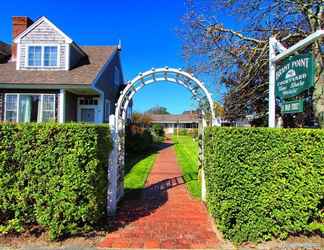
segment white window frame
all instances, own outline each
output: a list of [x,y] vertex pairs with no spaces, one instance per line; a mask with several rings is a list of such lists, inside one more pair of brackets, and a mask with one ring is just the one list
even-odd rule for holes
[[[81,109],[84,108],[90,109],[94,109],[95,114],[95,118],[93,122],[94,123],[96,123],[98,112],[98,108],[100,104],[99,99],[99,97],[95,97],[89,96],[90,97],[83,96],[85,97],[78,97],[77,100],[77,121],[80,122],[81,122]],[[97,100],[97,105],[91,104],[80,104],[80,100],[82,99],[86,99],[87,98],[94,98],[92,99]]]
[[[55,122],[56,120],[56,98],[55,94],[41,94],[41,122],[43,122],[43,112],[53,112],[53,118]],[[44,109],[44,96],[52,96],[54,101],[53,104],[54,109],[52,110]]]
[[[25,66],[27,68],[60,68],[60,46],[57,44],[30,44],[26,45],[26,49]],[[45,59],[45,47],[56,47],[57,49],[57,65],[55,66],[46,66],[44,65]],[[41,47],[41,65],[39,66],[35,66],[29,65],[29,48],[32,47]]]
[[17,96],[17,100],[16,109],[17,107],[16,113],[17,111],[16,118],[16,122],[19,123],[19,110],[20,96],[26,95],[31,96],[40,96],[40,117],[37,118],[37,122],[43,122],[43,96],[45,95],[49,95],[54,97],[54,120],[56,120],[56,96],[55,94],[43,93],[5,93],[4,108],[4,121],[7,121],[6,117],[7,107],[7,95],[15,95]]
[[4,106],[4,121],[7,121],[7,98],[8,94],[10,96],[16,95],[17,99],[16,97],[16,122],[17,122],[19,114],[19,95],[18,95],[15,93],[5,93]]

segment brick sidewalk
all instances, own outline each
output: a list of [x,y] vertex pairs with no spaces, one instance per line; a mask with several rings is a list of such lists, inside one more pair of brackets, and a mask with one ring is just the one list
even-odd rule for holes
[[154,166],[150,174],[146,184],[146,188],[137,194],[128,195],[119,206],[116,221],[113,226],[113,232],[109,233],[103,241],[99,243],[98,247],[109,248],[156,248],[179,249],[193,249],[216,248],[219,242],[212,228],[212,224],[205,207],[201,202],[191,197],[186,188],[179,168],[176,161],[176,157],[174,149],[170,142],[159,152]]

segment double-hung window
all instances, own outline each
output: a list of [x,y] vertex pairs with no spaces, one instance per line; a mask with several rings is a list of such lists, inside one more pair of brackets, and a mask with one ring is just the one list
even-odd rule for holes
[[16,121],[17,119],[17,95],[13,94],[8,94],[6,95],[5,106],[6,110],[5,111],[5,117],[7,121]]
[[49,121],[54,120],[55,116],[55,96],[53,95],[43,95],[42,102],[42,121],[45,122]]
[[5,94],[5,120],[13,122],[40,122],[55,121],[55,94]]
[[59,65],[57,63],[58,59],[57,54],[57,47],[55,46],[48,46],[44,47],[44,66],[55,66]]
[[38,46],[28,46],[28,66],[31,67],[54,67],[58,66],[58,46],[50,46],[44,45],[40,46],[36,45]]
[[41,66],[42,54],[42,47],[40,46],[30,46],[28,50],[28,65],[31,66]]

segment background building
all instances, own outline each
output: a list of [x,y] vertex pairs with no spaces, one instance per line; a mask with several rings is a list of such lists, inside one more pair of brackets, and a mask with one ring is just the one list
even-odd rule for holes
[[159,124],[164,130],[166,135],[167,134],[173,134],[177,133],[177,130],[184,129],[190,132],[198,128],[199,121],[199,117],[197,113],[193,112],[191,113],[187,113],[186,111],[186,113],[178,115],[166,114],[149,114],[151,121],[152,124]]

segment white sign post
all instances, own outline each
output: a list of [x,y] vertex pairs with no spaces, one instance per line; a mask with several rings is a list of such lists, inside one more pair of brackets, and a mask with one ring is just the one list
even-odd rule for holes
[[[276,63],[291,55],[295,52],[309,45],[319,38],[324,37],[324,30],[318,30],[289,48],[285,48],[276,38],[272,37],[269,40],[269,109],[268,126],[272,128],[276,127],[275,110],[275,83]],[[276,56],[276,51],[280,53]]]

